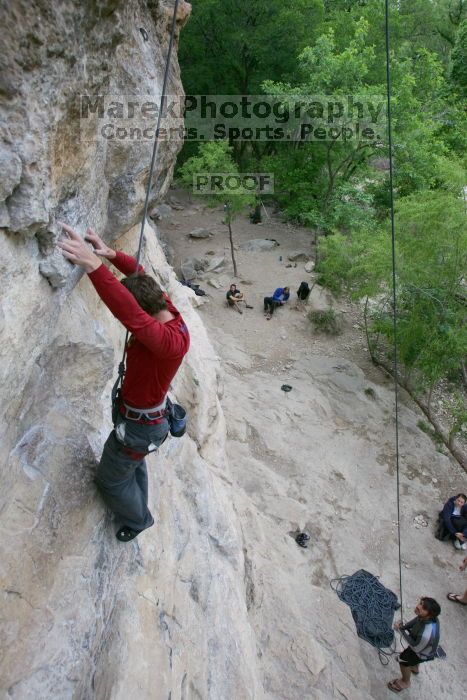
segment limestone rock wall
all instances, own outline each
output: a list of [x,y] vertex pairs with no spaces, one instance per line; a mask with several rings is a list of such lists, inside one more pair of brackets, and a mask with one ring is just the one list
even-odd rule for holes
[[[199,300],[176,281],[158,243],[156,230],[149,227],[143,263],[159,279],[184,314],[195,342],[174,387],[175,396],[191,410],[190,432],[182,441],[169,440],[150,462],[152,507],[157,525],[136,543],[121,545],[93,485],[94,470],[109,428],[109,391],[122,348],[123,330],[97,298],[87,278],[54,252],[58,219],[64,219],[82,232],[90,225],[130,253],[136,246],[152,144],[120,144],[80,141],[77,106],[79,94],[156,94],[160,92],[172,3],[139,0],[37,1],[2,3],[0,194],[1,255],[0,370],[1,389],[0,452],[1,478],[0,501],[1,696],[21,700],[28,698],[260,698],[254,667],[255,643],[248,621],[245,596],[243,544],[232,503],[222,485],[229,479],[225,461],[223,416],[219,408],[219,362],[193,309]],[[161,144],[152,199],[159,202],[168,188],[179,144],[173,141]],[[175,51],[170,69],[169,93],[182,94]],[[190,9],[184,1],[180,5],[177,34]]]

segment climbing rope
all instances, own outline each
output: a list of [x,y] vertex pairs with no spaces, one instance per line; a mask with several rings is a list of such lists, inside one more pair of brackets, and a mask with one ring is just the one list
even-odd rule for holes
[[389,0],[385,0],[385,33],[386,55],[386,78],[387,100],[388,135],[389,167],[390,209],[391,231],[392,271],[392,294],[393,316],[393,349],[394,357],[393,368],[395,403],[395,439],[396,461],[396,487],[397,509],[398,553],[400,602],[401,602],[400,615],[402,622],[403,598],[402,571],[401,540],[400,513],[400,470],[399,447],[398,375],[397,319],[396,276],[396,251],[394,205],[393,170],[393,155],[391,109],[391,85],[390,52],[389,11]]
[[[148,209],[152,181],[158,150],[161,121],[167,99],[166,92],[170,62],[174,39],[176,23],[176,17],[178,8],[179,0],[175,0],[172,20],[169,44],[165,63],[165,67],[163,83],[153,147],[146,192],[137,253],[136,260],[136,270],[138,270],[141,256],[144,237],[144,232]],[[125,365],[126,351],[129,335],[128,329],[125,336],[123,355],[118,367],[118,376],[111,393],[112,405],[112,413],[114,414],[120,387],[125,373]]]
[[331,587],[342,601],[349,605],[356,625],[358,635],[377,648],[381,664],[387,665],[390,656],[395,653],[395,640],[393,628],[394,612],[400,608],[400,618],[402,622],[403,598],[401,541],[400,512],[400,469],[399,446],[398,370],[397,325],[396,265],[395,222],[394,209],[392,124],[391,119],[391,81],[390,58],[389,0],[385,0],[385,31],[387,110],[388,128],[389,176],[391,236],[392,274],[393,338],[394,368],[393,372],[395,400],[395,441],[398,554],[400,605],[395,594],[384,587],[377,577],[362,569],[350,576],[343,576],[330,582]]
[[351,575],[333,579],[330,583],[331,588],[337,593],[338,597],[350,607],[357,631],[357,635],[378,649],[381,662],[386,666],[389,658],[395,651],[395,645],[394,632],[392,628],[394,613],[400,606],[396,595],[382,584],[377,577],[362,569]]

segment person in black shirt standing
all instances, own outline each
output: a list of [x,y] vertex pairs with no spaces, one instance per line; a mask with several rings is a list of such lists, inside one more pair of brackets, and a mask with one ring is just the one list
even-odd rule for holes
[[416,617],[406,624],[395,622],[394,628],[400,631],[404,639],[409,645],[399,656],[399,663],[402,677],[394,679],[388,683],[388,688],[393,692],[398,693],[409,687],[412,673],[419,674],[419,664],[435,659],[440,635],[440,628],[438,618],[441,608],[435,599],[423,596],[415,608]]

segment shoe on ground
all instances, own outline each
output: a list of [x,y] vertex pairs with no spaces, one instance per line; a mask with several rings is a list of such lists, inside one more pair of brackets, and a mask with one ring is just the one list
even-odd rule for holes
[[462,543],[457,539],[455,539],[454,544],[455,548],[459,550],[466,550],[467,548],[467,543]]

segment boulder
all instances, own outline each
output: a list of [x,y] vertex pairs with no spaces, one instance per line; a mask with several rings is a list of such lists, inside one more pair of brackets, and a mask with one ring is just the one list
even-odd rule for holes
[[175,197],[172,196],[168,198],[168,202],[171,208],[175,210],[184,210],[185,207],[183,205],[180,201],[175,198]]
[[292,252],[288,255],[288,260],[292,262],[305,261],[305,262],[309,261],[311,256],[310,255],[304,251],[297,250]]
[[192,257],[194,258],[188,258],[182,261],[181,265],[181,269],[182,275],[185,280],[190,280],[196,278],[199,272],[202,272],[205,268],[207,261]]
[[275,248],[278,244],[277,241],[269,239],[251,239],[239,245],[239,249],[244,251],[257,252],[271,250]]
[[211,278],[210,277],[207,281],[207,283],[211,286],[216,289],[220,289],[222,286],[218,280]]
[[205,239],[210,237],[213,235],[212,232],[207,229],[203,228],[197,228],[193,230],[187,235],[191,238],[196,239]]
[[315,264],[314,261],[311,261],[307,262],[304,268],[307,273],[309,273],[313,272]]
[[163,219],[168,219],[172,212],[172,208],[168,205],[163,203],[153,208],[149,213],[149,217],[155,221]]
[[225,263],[225,257],[223,256],[215,256],[210,259],[209,262],[208,266],[203,269],[207,272],[209,272],[218,270],[223,267],[224,267]]

